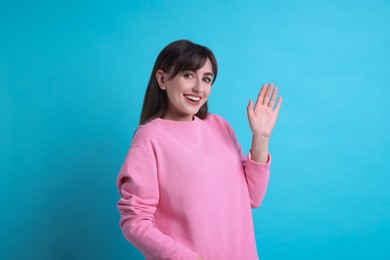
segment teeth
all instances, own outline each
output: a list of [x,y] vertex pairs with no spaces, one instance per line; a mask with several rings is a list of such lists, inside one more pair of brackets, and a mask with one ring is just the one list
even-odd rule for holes
[[185,97],[193,101],[197,101],[196,102],[200,100],[200,98],[198,97],[187,95],[185,95]]

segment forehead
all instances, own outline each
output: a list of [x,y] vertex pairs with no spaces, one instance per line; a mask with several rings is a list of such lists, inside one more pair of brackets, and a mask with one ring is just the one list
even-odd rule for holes
[[211,62],[209,58],[208,57],[205,63],[202,67],[197,70],[193,70],[199,73],[206,74],[204,73],[208,73],[213,74],[212,66]]

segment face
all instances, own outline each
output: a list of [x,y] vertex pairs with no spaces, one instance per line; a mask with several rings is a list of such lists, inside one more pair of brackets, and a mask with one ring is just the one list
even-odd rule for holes
[[161,89],[166,91],[168,98],[168,109],[163,118],[166,119],[178,121],[189,121],[193,120],[193,116],[198,112],[201,107],[207,100],[210,93],[212,80],[213,80],[212,66],[210,61],[208,58],[205,65],[197,71],[183,71],[179,73],[172,79],[168,79],[169,75],[160,70],[157,73],[157,80]]

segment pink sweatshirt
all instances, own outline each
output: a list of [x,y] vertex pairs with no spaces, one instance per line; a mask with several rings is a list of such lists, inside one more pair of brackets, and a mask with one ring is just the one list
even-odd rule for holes
[[166,120],[158,118],[138,128],[117,179],[117,183],[121,196],[118,205],[121,216],[120,225],[126,239],[141,251],[147,259],[173,259],[194,260],[201,255],[204,260],[237,259],[249,260],[258,259],[251,212],[251,207],[259,207],[266,191],[270,169],[270,156],[268,163],[256,163],[250,159],[250,152],[247,157],[242,156],[241,149],[229,124],[219,116],[211,114],[204,121],[196,117],[193,121],[187,122]]

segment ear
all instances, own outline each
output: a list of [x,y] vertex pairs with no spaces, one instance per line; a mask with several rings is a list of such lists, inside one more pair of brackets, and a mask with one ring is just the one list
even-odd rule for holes
[[167,80],[167,76],[160,68],[156,73],[156,79],[158,84],[160,88],[160,89],[165,90],[166,90],[167,86],[166,88]]

